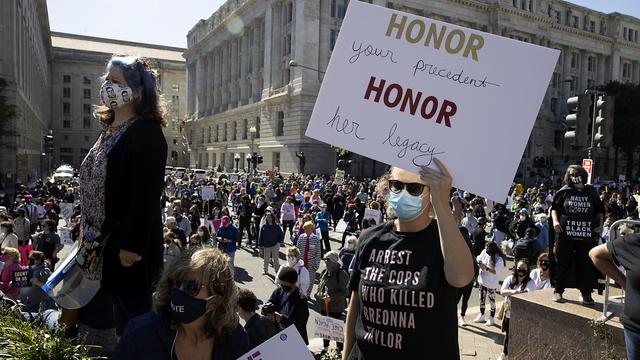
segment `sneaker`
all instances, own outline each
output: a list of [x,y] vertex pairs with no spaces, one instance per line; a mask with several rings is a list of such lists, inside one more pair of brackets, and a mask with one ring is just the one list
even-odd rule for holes
[[485,320],[483,314],[479,314],[473,321],[475,323],[481,323],[485,322]]
[[459,316],[458,321],[458,326],[462,327],[466,327],[467,325],[467,324],[463,316]]
[[596,303],[595,302],[592,297],[591,294],[584,294],[582,297],[582,304],[586,306],[592,306]]
[[554,292],[553,296],[552,301],[560,303],[564,303],[565,301],[562,294],[557,292]]
[[494,326],[495,324],[494,317],[490,316],[489,316],[485,324],[487,326]]

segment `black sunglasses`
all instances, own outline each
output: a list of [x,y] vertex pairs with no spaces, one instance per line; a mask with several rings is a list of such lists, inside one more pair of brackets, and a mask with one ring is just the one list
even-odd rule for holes
[[420,196],[423,192],[425,185],[420,183],[405,183],[401,181],[397,180],[388,180],[390,192],[398,193],[405,189],[406,189],[408,193],[414,196]]
[[188,295],[192,297],[197,296],[200,291],[200,289],[204,287],[204,285],[200,284],[198,281],[194,280],[181,281],[177,280],[173,280],[171,283],[171,287],[175,289],[181,289]]

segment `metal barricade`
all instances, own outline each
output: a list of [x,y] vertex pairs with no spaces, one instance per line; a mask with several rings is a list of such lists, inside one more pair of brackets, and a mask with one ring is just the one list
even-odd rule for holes
[[[608,311],[608,307],[610,291],[610,280],[609,276],[606,276],[604,281],[605,281],[604,297],[603,306],[603,311],[601,316],[598,320],[603,322],[608,320],[615,316],[613,312]],[[611,225],[609,229],[609,237],[608,241],[615,241],[619,237],[619,233],[618,228],[623,225],[631,225],[640,226],[640,221],[636,220],[618,220]]]

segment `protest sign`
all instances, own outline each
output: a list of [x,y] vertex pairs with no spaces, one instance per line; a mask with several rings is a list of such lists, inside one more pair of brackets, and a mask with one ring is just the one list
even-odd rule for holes
[[11,286],[15,288],[17,288],[30,287],[31,285],[30,281],[29,281],[33,275],[33,271],[30,269],[23,269],[25,270],[20,270],[12,272],[12,281]]
[[337,185],[341,185],[344,183],[345,177],[345,171],[343,170],[336,170],[336,172],[334,178],[334,183]]
[[238,360],[315,360],[294,325],[292,325],[287,328],[255,348],[238,358]]
[[416,173],[425,165],[437,169],[432,159],[437,158],[446,165],[453,178],[455,186],[491,199],[501,201],[505,199],[527,142],[560,52],[555,49],[547,48],[358,1],[352,1],[343,22],[306,132],[307,136]]
[[215,198],[215,190],[213,186],[202,186],[200,189],[200,194],[203,200],[206,201],[211,200]]
[[[366,219],[370,219],[369,223],[371,226],[375,225],[380,224],[381,220],[381,211],[379,210],[366,208],[364,213],[363,220]],[[375,223],[371,223],[371,220],[375,221],[373,222]]]
[[210,233],[216,235],[221,225],[221,219],[217,219],[215,220],[207,220],[206,222],[209,228]]
[[344,343],[344,321],[325,316],[317,315],[315,318],[315,335],[322,338],[326,340],[335,341],[340,343]]
[[63,218],[64,219],[66,220],[70,219],[73,215],[73,204],[71,203],[60,203],[59,205],[61,210],[61,214]]
[[58,231],[59,237],[60,235],[61,243],[64,245],[72,245],[73,243],[72,237],[71,234],[71,230],[67,227],[60,227]]

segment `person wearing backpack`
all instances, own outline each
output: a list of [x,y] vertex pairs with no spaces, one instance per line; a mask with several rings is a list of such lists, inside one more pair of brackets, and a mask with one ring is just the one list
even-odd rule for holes
[[[499,273],[503,271],[505,264],[505,255],[495,242],[491,241],[486,244],[485,249],[476,258],[479,268],[478,282],[480,286],[480,313],[474,320],[475,324],[484,322],[486,326],[492,326],[495,324],[494,319],[496,311],[496,305],[495,301],[496,289],[499,284]],[[485,322],[484,315],[485,309],[485,302],[487,295],[490,303],[490,315]]]
[[[322,273],[318,287],[314,297],[319,305],[319,314],[337,319],[342,320],[342,312],[346,309],[347,305],[349,274],[341,268],[341,263],[338,252],[334,250],[327,253],[324,257],[326,268]],[[330,344],[329,340],[323,339],[324,347],[323,352],[327,350]],[[336,343],[338,350],[340,353],[343,348],[343,343]]]
[[534,253],[534,249],[536,241],[535,236],[535,228],[527,228],[523,237],[519,239],[515,242],[512,254],[514,257],[514,259],[520,259],[525,258],[531,263],[535,263],[535,259],[537,254]]

